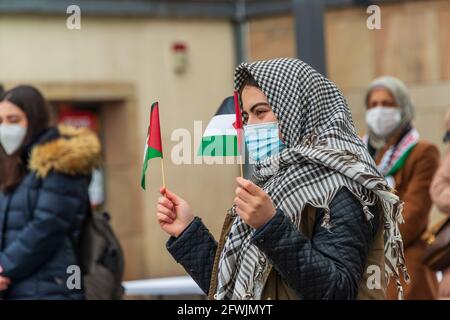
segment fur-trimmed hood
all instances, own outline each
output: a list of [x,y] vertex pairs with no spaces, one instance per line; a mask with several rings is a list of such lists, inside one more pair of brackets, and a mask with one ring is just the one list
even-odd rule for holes
[[56,138],[36,145],[32,148],[29,163],[30,170],[35,172],[40,178],[45,178],[48,174],[52,170],[72,176],[77,175],[90,175],[93,169],[99,165],[101,160],[101,146],[98,138],[93,132],[85,128],[78,129],[70,126],[60,125],[57,129],[58,133]]

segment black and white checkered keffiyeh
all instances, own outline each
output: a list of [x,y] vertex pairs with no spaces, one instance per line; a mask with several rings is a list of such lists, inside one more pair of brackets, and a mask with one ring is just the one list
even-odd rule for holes
[[[325,216],[321,226],[332,229],[333,218],[329,211],[329,204],[340,189],[346,186],[360,201],[368,219],[373,217],[368,207],[380,201],[384,216],[385,256],[387,277],[393,276],[399,285],[400,270],[407,277],[404,261],[402,240],[397,224],[402,222],[402,203],[397,196],[393,194],[355,131],[351,114],[344,98],[336,86],[305,63],[296,59],[283,58],[266,61],[260,61],[252,63],[243,63],[235,69],[235,89],[239,90],[249,74],[256,80],[267,97],[272,108],[278,119],[283,140],[286,146],[283,151],[256,164],[252,180],[269,194],[275,206],[283,211],[295,225],[299,226],[301,213],[306,204],[325,209]],[[236,216],[220,257],[216,299],[259,299],[270,269],[270,264],[265,254],[250,242],[254,230]],[[235,210],[231,207],[229,214],[235,215]]]

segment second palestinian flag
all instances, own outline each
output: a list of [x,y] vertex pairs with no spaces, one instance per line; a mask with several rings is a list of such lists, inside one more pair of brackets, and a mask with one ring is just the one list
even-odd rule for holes
[[161,134],[160,128],[159,111],[159,106],[158,102],[152,103],[150,114],[150,124],[148,130],[148,134],[144,154],[142,174],[141,181],[141,186],[145,191],[146,185],[146,173],[148,166],[148,160],[155,158],[162,158],[163,156]]
[[235,104],[234,97],[230,96],[225,99],[214,116],[210,121],[203,135],[199,150],[197,155],[204,156],[239,156],[238,143],[238,137],[236,129],[241,125],[236,122]]

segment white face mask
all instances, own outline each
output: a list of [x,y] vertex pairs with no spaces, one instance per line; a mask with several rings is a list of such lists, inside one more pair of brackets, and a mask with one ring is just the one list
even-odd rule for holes
[[27,132],[27,128],[21,126],[17,124],[0,124],[0,144],[5,151],[7,155],[11,155],[20,148]]
[[401,121],[401,112],[399,108],[387,107],[380,106],[368,110],[366,113],[366,122],[370,129],[377,135],[381,137],[386,137],[393,132],[397,128]]

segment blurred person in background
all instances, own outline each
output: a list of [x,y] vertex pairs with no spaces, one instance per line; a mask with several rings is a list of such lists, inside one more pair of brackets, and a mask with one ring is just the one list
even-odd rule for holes
[[88,187],[92,169],[99,163],[100,153],[100,145],[96,136],[85,129],[78,130],[70,127],[51,127],[48,105],[42,94],[36,89],[30,86],[19,86],[0,94],[0,294],[3,299],[84,299],[83,289],[70,289],[67,284],[68,266],[77,265],[77,260],[72,243],[77,239],[83,221],[89,210]]
[[[447,113],[445,120],[445,132],[443,140],[446,145],[446,149],[443,160],[439,168],[434,177],[430,191],[433,202],[442,213],[450,215],[450,109]],[[450,299],[450,266],[444,273],[443,279],[439,285],[439,298],[444,299]]]
[[[437,282],[432,272],[422,264],[421,258],[426,247],[426,242],[420,238],[428,226],[432,203],[429,190],[433,176],[437,169],[439,162],[439,152],[436,146],[420,139],[419,134],[412,124],[414,113],[414,108],[406,86],[402,81],[393,77],[385,76],[375,79],[369,86],[366,96],[366,121],[368,128],[368,134],[363,139],[380,172],[384,175],[390,186],[397,192],[404,204],[403,216],[406,223],[400,225],[400,231],[404,241],[406,264],[410,277],[410,285],[404,285],[405,293],[405,299],[434,299],[436,295]],[[396,299],[397,296],[394,283],[390,283],[387,293],[387,299]]]

